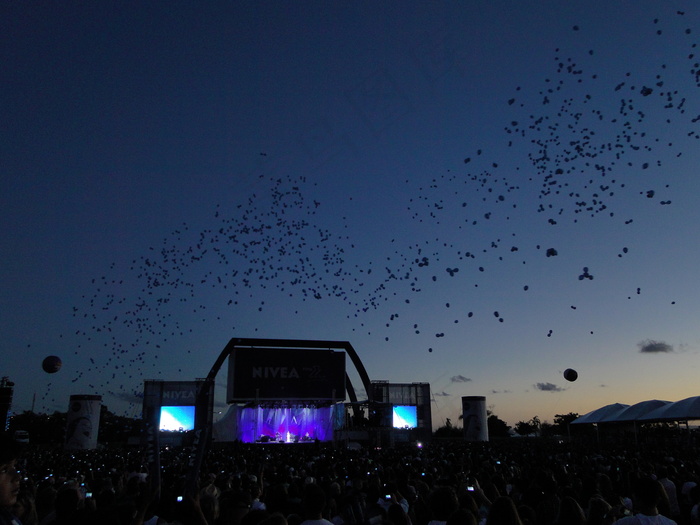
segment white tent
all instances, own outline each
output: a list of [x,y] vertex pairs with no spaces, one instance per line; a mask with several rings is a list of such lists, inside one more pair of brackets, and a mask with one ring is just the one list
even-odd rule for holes
[[638,421],[647,414],[653,411],[669,405],[672,402],[657,400],[646,400],[627,407],[620,412],[616,413],[605,419],[601,422],[631,422]]
[[700,396],[694,396],[679,401],[673,402],[658,400],[649,400],[631,405],[616,403],[604,406],[588,413],[571,422],[575,424],[611,423],[634,422],[677,421],[700,420]]
[[639,421],[649,422],[652,421],[681,421],[696,420],[700,419],[700,396],[695,396],[661,406],[639,418]]
[[594,410],[582,416],[571,422],[571,424],[599,423],[604,421],[608,418],[612,417],[629,407],[629,405],[614,403]]

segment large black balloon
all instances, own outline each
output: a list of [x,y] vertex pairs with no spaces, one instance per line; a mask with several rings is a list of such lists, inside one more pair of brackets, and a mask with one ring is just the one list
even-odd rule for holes
[[59,371],[62,365],[61,359],[57,356],[47,356],[42,363],[42,367],[45,372],[50,373],[55,373]]
[[563,375],[566,380],[572,382],[577,380],[578,376],[578,374],[576,370],[572,369],[569,368],[564,371]]

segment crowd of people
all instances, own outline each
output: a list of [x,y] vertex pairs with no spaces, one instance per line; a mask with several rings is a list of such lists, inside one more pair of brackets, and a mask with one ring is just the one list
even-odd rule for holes
[[675,450],[623,448],[603,450],[565,443],[544,442],[536,439],[514,439],[496,443],[436,442],[385,447],[348,448],[338,443],[248,445],[237,443],[210,446],[200,466],[194,491],[187,479],[191,475],[190,448],[162,448],[159,475],[149,471],[149,463],[142,449],[105,449],[69,451],[22,447],[5,434],[0,445],[0,524],[46,525],[79,524],[122,525],[534,525],[640,525],[645,523],[700,525],[699,451],[689,446]]

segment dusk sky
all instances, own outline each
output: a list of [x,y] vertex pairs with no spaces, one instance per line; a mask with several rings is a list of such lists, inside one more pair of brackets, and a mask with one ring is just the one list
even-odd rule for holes
[[[585,413],[612,402],[631,404],[650,399],[673,401],[696,395],[700,345],[699,208],[700,111],[700,5],[696,2],[639,1],[525,2],[499,0],[459,2],[3,2],[0,8],[1,257],[0,332],[3,358],[0,373],[16,383],[14,411],[30,410],[66,411],[70,394],[99,394],[111,411],[139,417],[144,379],[187,380],[205,376],[231,337],[348,340],[359,354],[372,380],[431,383],[434,427],[458,419],[461,396],[486,396],[486,405],[510,425],[537,416],[551,422],[555,414]],[[63,369],[51,376],[40,369],[47,355],[60,356]],[[219,376],[217,405],[224,401],[225,368]],[[576,383],[563,379],[567,367],[579,371]],[[362,386],[348,359],[347,366],[356,389]]]

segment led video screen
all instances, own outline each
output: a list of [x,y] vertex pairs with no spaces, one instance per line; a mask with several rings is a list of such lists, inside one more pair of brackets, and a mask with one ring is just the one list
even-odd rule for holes
[[417,428],[417,406],[394,406],[392,409],[392,426],[395,428]]
[[195,406],[161,406],[159,431],[181,432],[193,430],[195,426]]

